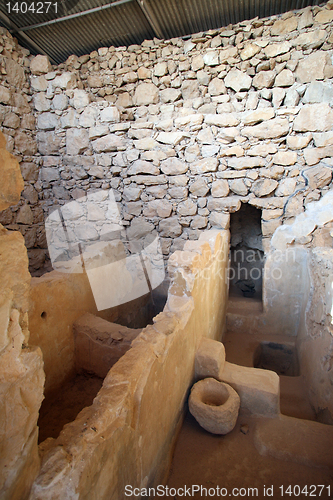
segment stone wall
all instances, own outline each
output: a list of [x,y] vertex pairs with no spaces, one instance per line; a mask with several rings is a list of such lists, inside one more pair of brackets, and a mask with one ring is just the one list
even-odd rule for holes
[[[0,402],[0,467],[1,471],[0,486],[0,497],[5,500],[23,500],[27,498],[33,481],[39,470],[39,459],[37,442],[38,434],[37,422],[39,409],[43,396],[44,377],[42,355],[39,348],[29,346],[28,312],[30,277],[28,270],[28,259],[23,237],[18,231],[8,231],[0,223]],[[24,185],[20,172],[18,163],[12,155],[5,150],[5,138],[0,132],[0,161],[1,167],[0,208],[5,211],[14,203],[18,203]]]
[[66,62],[50,71],[47,59],[39,56],[31,62],[31,86],[37,125],[38,152],[43,163],[40,173],[44,211],[49,214],[57,203],[61,204],[97,189],[115,189],[125,224],[144,217],[161,235],[164,255],[182,247],[187,239],[196,239],[204,229],[229,227],[229,212],[238,210],[241,203],[249,203],[262,210],[263,247],[268,252],[271,237],[277,227],[301,212],[308,203],[319,198],[332,187],[333,113],[331,106],[333,95],[332,76],[333,38],[331,34],[333,15],[332,2],[324,6],[308,8],[265,19],[256,19],[193,36],[189,39],[147,40],[139,46],[102,48],[83,57],[70,56]]
[[40,183],[38,182],[39,168],[39,156],[36,157],[37,147],[35,136],[35,120],[31,100],[30,82],[28,76],[30,72],[30,62],[33,56],[29,56],[29,51],[19,46],[16,41],[4,28],[0,27],[0,127],[6,139],[6,149],[13,153],[20,164],[21,171],[24,181],[24,187],[21,198],[16,203],[0,212],[0,223],[10,230],[20,231],[24,238],[29,257],[31,272],[37,269],[44,264],[47,246],[44,229],[44,216],[43,211],[39,204],[39,200],[42,196]]
[[34,500],[58,500],[77,498],[84,499],[113,500],[124,498],[125,486],[148,487],[162,484],[168,473],[174,445],[184,414],[189,389],[194,381],[194,368],[195,354],[202,338],[221,339],[225,317],[227,290],[225,280],[220,278],[225,276],[228,257],[229,238],[227,231],[209,231],[201,236],[199,242],[186,242],[185,251],[175,253],[169,261],[172,280],[165,309],[154,320],[154,324],[146,327],[133,343],[131,349],[111,368],[92,406],[83,410],[73,422],[65,426],[58,439],[49,439],[41,446],[42,464],[40,473],[34,484],[30,498]]

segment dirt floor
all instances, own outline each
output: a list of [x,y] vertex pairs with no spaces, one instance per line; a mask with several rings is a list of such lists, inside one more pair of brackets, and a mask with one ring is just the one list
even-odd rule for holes
[[[270,498],[276,499],[287,498],[319,498],[323,500],[333,499],[333,471],[326,468],[311,467],[290,461],[279,460],[270,456],[261,456],[256,449],[254,442],[255,429],[264,419],[256,419],[252,417],[239,417],[236,426],[232,432],[224,436],[213,435],[202,429],[189,412],[186,417],[178,439],[174,454],[171,470],[167,484],[169,488],[182,488],[197,485],[207,489],[194,493],[190,498],[197,499],[206,498],[219,499],[225,496],[231,498],[256,498],[260,500]],[[171,496],[175,500],[181,500],[183,491],[178,494]],[[286,491],[291,484],[290,495]],[[283,486],[283,494],[279,487]]]
[[77,375],[65,383],[57,393],[49,394],[44,400],[41,406],[38,423],[39,429],[39,443],[43,442],[46,438],[50,437],[57,438],[64,425],[74,420],[78,414],[83,408],[91,405],[98,392],[102,386],[103,382],[102,378],[87,373],[77,374]]

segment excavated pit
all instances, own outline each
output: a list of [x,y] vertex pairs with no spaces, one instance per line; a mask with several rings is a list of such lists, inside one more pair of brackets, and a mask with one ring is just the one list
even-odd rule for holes
[[274,342],[265,341],[260,343],[255,352],[253,358],[253,366],[256,368],[260,368],[273,371],[280,375],[295,377],[300,375],[299,365],[297,352],[295,346],[291,344],[288,345]]

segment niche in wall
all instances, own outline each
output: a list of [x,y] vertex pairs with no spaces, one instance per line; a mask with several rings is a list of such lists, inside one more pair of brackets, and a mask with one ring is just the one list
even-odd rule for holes
[[262,243],[261,218],[261,210],[245,203],[241,207],[239,211],[231,214],[230,225],[230,233],[231,237],[230,244],[230,273],[229,292],[230,296],[235,296],[262,299],[262,280],[264,264],[264,255]]

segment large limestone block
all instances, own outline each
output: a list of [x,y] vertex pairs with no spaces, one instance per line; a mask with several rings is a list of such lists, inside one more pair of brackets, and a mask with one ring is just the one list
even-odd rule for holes
[[0,211],[4,210],[9,207],[18,203],[20,199],[21,192],[24,188],[24,184],[19,165],[15,157],[8,152],[5,148],[6,142],[4,135],[0,132],[0,156],[1,172],[0,195]]
[[144,105],[155,104],[158,102],[158,88],[152,83],[143,83],[139,85],[138,85],[135,91],[134,96],[134,103],[138,106]]
[[169,175],[178,175],[186,173],[188,169],[188,164],[185,162],[177,158],[173,157],[171,157],[161,162],[161,169],[164,174]]
[[109,152],[120,150],[124,150],[126,147],[126,142],[124,137],[113,134],[109,134],[93,141],[92,145],[94,150],[96,153]]
[[268,120],[256,125],[249,127],[244,127],[242,134],[249,138],[253,137],[260,139],[268,139],[277,138],[286,135],[289,131],[289,121],[285,118],[273,118],[275,119]]
[[278,36],[287,34],[297,29],[298,21],[297,22],[297,17],[293,15],[293,16],[289,18],[284,20],[280,19],[276,21],[275,22],[271,29],[271,35],[274,36]]
[[242,412],[260,416],[267,416],[271,417],[279,415],[280,411],[280,395],[279,376],[274,372],[267,370],[245,367],[226,362],[223,371],[220,375],[219,380],[229,384],[236,390],[240,397],[240,408]]
[[189,409],[191,413],[202,427],[210,433],[224,435],[231,431],[235,427],[238,416],[240,404],[240,399],[237,393],[232,387],[227,384],[219,382],[212,378],[207,378],[198,382],[192,387],[189,399]]
[[312,81],[308,87],[303,98],[303,103],[317,103],[324,102],[331,103],[333,100],[333,86],[330,82]]
[[315,31],[310,31],[303,33],[291,41],[292,45],[297,47],[298,46],[302,47],[305,50],[311,49],[315,49],[321,46],[324,42],[327,37],[327,32],[324,30],[313,30]]
[[307,83],[311,82],[315,80],[322,80],[326,77],[326,72],[332,65],[330,61],[327,53],[323,51],[316,51],[311,54],[307,57],[299,61],[295,74],[297,81],[301,83]]
[[317,132],[322,132],[327,131],[331,129],[333,125],[333,112],[328,103],[319,103],[315,105],[308,104],[302,107],[299,113],[295,118],[293,127],[295,131],[300,132],[312,131]]
[[217,379],[219,379],[219,374],[223,372],[225,361],[225,349],[223,343],[211,339],[205,338],[201,342],[196,353],[195,360],[195,375],[196,379],[202,379],[210,377]]

